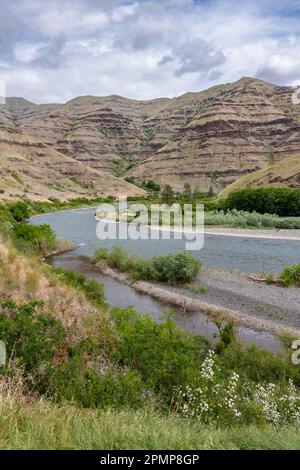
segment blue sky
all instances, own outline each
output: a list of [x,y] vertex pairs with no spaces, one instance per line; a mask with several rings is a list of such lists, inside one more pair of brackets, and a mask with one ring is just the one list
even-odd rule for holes
[[139,99],[148,99],[164,96],[172,97],[190,91],[197,91],[221,83],[234,81],[243,76],[254,76],[277,84],[300,85],[300,0],[277,1],[257,0],[240,2],[229,0],[126,0],[20,0],[8,1],[0,0],[0,78],[6,82],[8,96],[21,96],[36,102],[63,102],[80,95],[103,95],[116,94]]

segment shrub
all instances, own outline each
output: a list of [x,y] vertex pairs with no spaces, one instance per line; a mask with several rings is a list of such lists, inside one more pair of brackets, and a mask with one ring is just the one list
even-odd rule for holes
[[242,211],[257,212],[261,214],[276,214],[283,217],[289,216],[294,217],[300,216],[300,189],[276,188],[248,188],[246,189],[240,190],[230,193],[225,202],[225,208],[230,210],[235,209]]
[[25,223],[18,223],[14,228],[14,235],[16,240],[22,243],[24,248],[42,255],[47,255],[54,251],[57,245],[57,241],[54,233],[52,229],[49,225],[45,225],[35,226]]
[[22,202],[18,202],[18,203],[10,205],[9,207],[9,211],[12,215],[15,221],[18,222],[22,222],[26,221],[29,217],[30,216],[28,206],[26,203]]
[[166,185],[164,189],[161,194],[161,198],[163,202],[169,205],[171,205],[174,203],[175,199],[175,193],[173,189],[170,185]]
[[300,286],[300,263],[292,266],[286,267],[282,273],[281,273],[280,277],[283,281],[285,286],[288,287],[292,285],[293,284]]
[[141,279],[159,282],[166,282],[170,284],[186,284],[195,279],[202,265],[202,263],[191,255],[184,253],[170,254],[170,255],[155,257],[149,260],[146,260],[140,257],[128,255],[122,248],[115,246],[110,253],[106,248],[102,248],[96,252],[93,258],[93,262],[105,261],[111,268],[116,268],[122,271],[129,272],[135,280]]
[[117,308],[112,311],[116,324],[116,330],[119,338],[118,348],[111,351],[111,358],[122,366],[137,370],[146,384],[168,402],[173,398],[174,387],[188,383],[199,369],[200,365],[208,346],[208,342],[202,337],[193,335],[180,329],[169,319],[162,323],[156,323],[149,315],[142,316],[130,307],[125,310]]
[[205,225],[226,225],[236,227],[241,227],[245,228],[249,227],[262,228],[295,229],[300,229],[300,217],[279,217],[278,215],[266,214],[260,214],[257,212],[251,212],[239,211],[235,209],[225,211],[223,210],[205,213]]
[[52,361],[56,352],[63,342],[65,337],[65,331],[61,323],[51,316],[44,313],[41,303],[35,302],[18,306],[9,300],[0,304],[0,338],[6,345],[8,357],[18,359],[18,363],[24,366],[26,370],[31,371]]
[[255,383],[243,380],[236,372],[231,371],[228,375],[224,375],[214,351],[210,352],[202,364],[200,372],[188,386],[179,389],[178,398],[178,410],[184,417],[200,419],[204,423],[233,424],[237,422],[246,424],[250,423],[263,424],[270,423],[276,426],[289,424],[300,425],[300,396],[299,392],[291,381],[283,387],[270,383]]
[[103,286],[96,281],[85,276],[77,273],[71,270],[64,270],[60,268],[53,269],[53,271],[56,276],[67,284],[83,292],[88,300],[94,305],[100,307],[105,306],[105,298]]
[[260,350],[254,345],[247,347],[238,341],[231,341],[228,346],[219,350],[220,365],[228,371],[233,370],[246,380],[250,380],[256,382],[271,382],[275,383],[286,384],[289,379],[294,381],[298,385],[300,385],[300,372],[299,367],[294,366],[291,362],[285,360],[267,351]]
[[202,265],[202,263],[191,255],[184,253],[180,253],[174,254],[152,258],[151,263],[151,271],[150,280],[152,275],[153,280],[161,282],[167,282],[171,284],[183,284],[191,282],[198,274]]
[[108,370],[96,371],[87,365],[82,356],[75,356],[61,364],[48,369],[44,389],[56,402],[74,401],[83,407],[88,408],[114,408],[128,407],[135,408],[144,404],[144,395],[145,386],[137,372],[133,371],[120,371]]

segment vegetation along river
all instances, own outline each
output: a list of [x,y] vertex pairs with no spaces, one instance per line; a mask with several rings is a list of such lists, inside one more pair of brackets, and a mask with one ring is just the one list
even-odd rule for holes
[[[73,241],[77,249],[71,253],[56,256],[51,261],[54,266],[75,270],[99,281],[104,285],[107,302],[113,306],[126,307],[131,304],[142,313],[149,313],[157,320],[162,319],[164,306],[157,301],[147,296],[139,294],[131,287],[120,283],[99,273],[87,260],[99,247],[104,246],[110,248],[116,243],[125,249],[146,257],[184,251],[185,247],[185,240],[142,240],[100,241],[96,235],[95,208],[73,210],[53,213],[31,218],[31,224],[50,224],[58,237]],[[205,266],[227,270],[238,270],[242,272],[279,272],[287,265],[295,263],[296,254],[300,252],[300,242],[293,240],[282,240],[206,235],[205,238],[204,249],[190,253],[202,260]],[[194,313],[185,317],[178,315],[175,319],[181,326],[212,339],[216,331],[216,327],[203,315]],[[243,328],[239,332],[241,338],[247,343],[254,341],[260,346],[277,351],[280,347],[277,341],[270,333],[259,333]]]

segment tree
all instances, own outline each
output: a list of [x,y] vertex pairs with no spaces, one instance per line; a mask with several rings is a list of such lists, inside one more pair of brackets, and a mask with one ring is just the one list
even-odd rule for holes
[[185,183],[184,185],[184,189],[183,194],[184,199],[189,200],[192,198],[192,189],[190,184],[189,183]]
[[29,217],[30,216],[28,207],[26,203],[22,202],[18,202],[14,204],[9,206],[9,210],[16,222],[22,222],[26,221]]
[[215,193],[214,192],[213,186],[211,185],[207,194],[208,197],[210,198],[214,197]]
[[162,193],[162,199],[166,204],[171,205],[174,203],[175,199],[175,194],[173,189],[170,185],[166,185]]

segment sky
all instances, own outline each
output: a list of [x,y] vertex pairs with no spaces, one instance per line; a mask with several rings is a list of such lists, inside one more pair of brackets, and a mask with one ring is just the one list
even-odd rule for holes
[[104,96],[114,94],[137,99],[151,99],[159,97],[174,97],[189,91],[199,91],[218,84],[232,82],[244,76],[256,77],[276,84],[289,85],[300,85],[300,0],[245,0],[241,2],[230,0],[69,0],[0,0],[0,80],[5,81],[7,96],[21,96],[36,103],[55,102],[65,102],[77,96],[88,95]]

